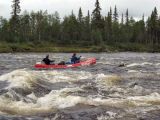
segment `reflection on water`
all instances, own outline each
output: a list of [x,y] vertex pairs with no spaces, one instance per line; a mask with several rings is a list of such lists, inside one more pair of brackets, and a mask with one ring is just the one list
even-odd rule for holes
[[[0,119],[26,119],[39,120],[47,119],[64,120],[71,119],[80,120],[78,119],[87,120],[97,120],[120,119],[132,120],[143,119],[151,119],[158,120],[160,117],[160,67],[160,54],[144,53],[118,53],[108,54],[104,53],[98,54],[90,53],[80,54],[84,59],[93,57],[97,59],[97,64],[92,66],[60,69],[37,69],[33,67],[36,62],[40,62],[46,53],[18,53],[16,54],[1,54],[0,61]],[[57,63],[62,60],[69,61],[72,54],[54,53],[50,53],[50,55]]]

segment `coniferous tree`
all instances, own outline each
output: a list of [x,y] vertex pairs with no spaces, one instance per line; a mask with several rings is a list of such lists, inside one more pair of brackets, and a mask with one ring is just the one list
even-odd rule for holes
[[21,14],[20,21],[20,39],[24,41],[22,41],[20,42],[25,42],[29,41],[31,36],[30,29],[31,24],[30,23],[30,16],[28,12],[26,11],[25,10],[22,16]]
[[88,9],[88,14],[87,15],[89,23],[90,23],[90,11]]
[[153,44],[157,44],[158,42],[158,33],[157,35],[158,29],[158,15],[157,8],[155,7],[153,12],[151,16],[151,22],[152,24],[151,25],[152,29],[151,27],[152,32],[153,42]]
[[99,0],[96,0],[95,7],[95,8],[92,13],[92,24],[95,29],[102,29],[103,28],[102,17],[101,13],[101,9],[100,5]]
[[83,36],[86,42],[85,45],[91,45],[90,41],[91,43],[91,26],[90,21],[91,23],[90,18],[90,13],[88,9],[88,13],[86,17],[85,16],[84,25],[84,36]]
[[122,12],[121,23],[122,26],[124,23],[124,17]]
[[130,40],[130,35],[131,33],[129,27],[129,16],[128,9],[126,10],[125,21],[125,32],[126,32],[124,36],[124,40],[125,42],[129,42]]
[[70,33],[71,40],[71,44],[75,44],[75,43],[78,38],[78,22],[74,13],[73,14],[73,10],[72,9],[72,13],[70,17],[69,18],[69,22],[70,26],[69,27],[70,31],[69,35]]
[[83,19],[83,16],[81,7],[80,7],[78,15],[78,22],[81,23],[82,23]]
[[101,10],[100,5],[98,0],[96,0],[95,8],[92,14],[92,18],[90,18],[90,14],[88,10],[88,15],[83,17],[82,9],[80,8],[78,13],[78,17],[75,16],[73,12],[68,16],[64,16],[64,20],[60,20],[58,13],[50,14],[46,11],[30,12],[32,13],[25,12],[20,15],[20,8],[19,4],[20,4],[19,0],[13,0],[12,11],[12,16],[10,20],[0,17],[0,42],[16,42],[31,43],[32,45],[37,44],[35,45],[40,45],[44,42],[61,45],[72,45],[70,44],[86,46],[93,45],[97,45],[101,46],[103,43],[113,45],[118,45],[121,43],[126,44],[126,42],[142,44],[150,44],[154,46],[159,45],[160,41],[160,20],[156,6],[146,22],[143,15],[141,20],[134,20],[134,17],[129,17],[128,8],[124,16],[122,13],[121,22],[119,22],[118,18],[118,13],[116,5],[113,13],[111,7],[104,21],[104,17],[101,14]]
[[84,23],[82,11],[81,7],[79,8],[78,19],[78,28],[79,26],[78,33],[78,40],[82,40],[83,36],[82,38],[83,34],[83,31]]
[[113,17],[113,21],[116,22],[118,22],[118,16],[117,7],[115,6]]
[[20,26],[20,24],[19,15],[21,11],[20,6],[20,0],[13,0],[12,3],[13,1],[12,9],[12,13],[11,11],[12,16],[11,21],[11,28],[14,35],[14,36],[18,37],[17,36],[19,32],[19,30],[18,30]]
[[104,41],[107,43],[109,40],[109,36],[108,31],[109,33],[109,27],[108,22],[109,13],[108,11],[108,16],[104,18],[106,19],[105,20],[104,33]]
[[129,17],[128,8],[126,11],[126,26],[129,26]]
[[119,38],[119,42],[124,42],[124,38],[125,40],[124,36],[126,35],[125,29],[124,18],[124,16],[122,12],[121,20],[120,29],[119,34],[120,34]]
[[146,29],[147,27],[147,38],[146,42],[147,44],[151,44],[151,18],[149,16],[146,23],[147,25]]
[[110,12],[109,12],[111,20],[112,23],[112,8],[110,6]]
[[118,40],[119,38],[119,29],[118,16],[117,7],[115,6],[113,17],[113,38],[114,42],[120,41]]
[[148,20],[147,22],[148,24],[147,29],[148,27],[148,40],[150,44],[154,44],[158,43],[158,36],[159,38],[158,33],[158,14],[156,6],[152,12],[151,16]]
[[112,11],[111,8],[109,13],[108,11],[108,16],[107,16],[105,24],[105,40],[106,38],[105,42],[106,40],[108,44],[109,44],[113,43],[112,38],[113,35],[111,34],[113,33],[112,26]]
[[136,22],[134,18],[131,16],[129,20],[129,26],[134,26],[135,22]]
[[144,15],[143,13],[142,20],[143,22],[144,20]]
[[11,38],[10,33],[10,29],[9,22],[7,21],[8,20],[2,17],[0,17],[0,42],[10,42]]
[[94,29],[96,30],[93,30],[91,35],[93,42],[92,40],[93,45],[102,45],[103,41],[102,35],[100,30],[98,29]]
[[140,42],[145,44],[146,42],[146,31],[145,24],[144,15],[143,13],[142,20],[140,20],[141,32],[141,41]]
[[48,19],[48,23],[46,23],[47,27],[46,25],[46,30],[45,31],[48,37],[49,37],[49,41],[53,42],[54,43],[55,42],[59,44],[60,43],[62,42],[60,40],[61,36],[60,38],[61,32],[60,34],[61,30],[61,26],[59,14],[57,11],[55,13],[47,17],[50,17],[50,19]]

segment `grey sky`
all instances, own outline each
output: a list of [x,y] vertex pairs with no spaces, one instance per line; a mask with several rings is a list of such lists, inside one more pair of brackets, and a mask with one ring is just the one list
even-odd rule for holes
[[[49,14],[50,13],[55,13],[53,12],[58,11],[60,15],[61,19],[62,18],[66,15],[69,15],[73,9],[74,12],[77,16],[79,8],[82,7],[83,14],[86,15],[88,10],[93,11],[95,2],[97,0],[21,0],[21,6],[22,12],[25,10],[29,11],[33,10],[34,11],[43,10],[47,10]],[[158,11],[160,15],[160,0],[99,0],[102,9],[102,13],[103,15],[107,15],[107,11],[108,12],[111,5],[112,9],[113,9],[115,5],[117,6],[119,14],[120,15],[125,12],[128,7],[129,10],[129,15],[134,17],[137,18],[141,18],[141,17],[143,14],[143,12],[145,16],[150,16],[151,12],[154,8],[156,6],[158,10]],[[12,0],[0,0],[0,16],[2,16],[6,18],[10,18]]]

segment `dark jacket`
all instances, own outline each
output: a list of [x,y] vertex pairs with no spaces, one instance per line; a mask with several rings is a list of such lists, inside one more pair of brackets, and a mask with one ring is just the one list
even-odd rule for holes
[[75,57],[77,56],[72,56],[71,61],[73,63],[79,63],[80,62],[80,58]]
[[51,62],[54,62],[54,60],[51,60],[47,58],[44,58],[43,61],[46,65],[51,65]]

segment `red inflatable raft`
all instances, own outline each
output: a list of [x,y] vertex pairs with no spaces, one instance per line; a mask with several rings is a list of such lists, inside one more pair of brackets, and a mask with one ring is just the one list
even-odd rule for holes
[[62,68],[73,67],[84,66],[91,65],[96,63],[96,59],[92,58],[87,60],[82,61],[79,63],[74,64],[62,65],[47,65],[39,64],[35,64],[35,66],[33,67],[40,68]]

